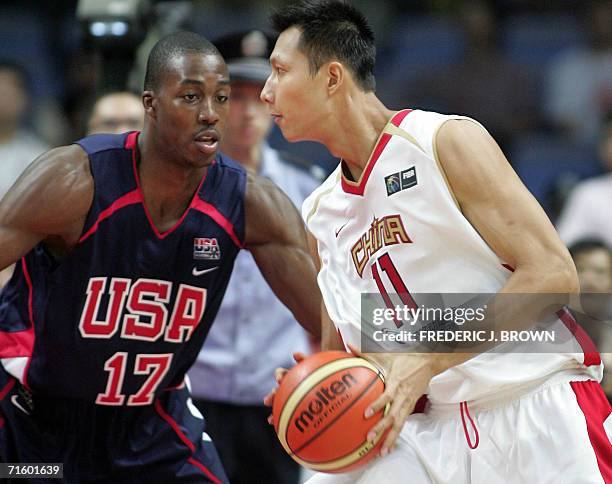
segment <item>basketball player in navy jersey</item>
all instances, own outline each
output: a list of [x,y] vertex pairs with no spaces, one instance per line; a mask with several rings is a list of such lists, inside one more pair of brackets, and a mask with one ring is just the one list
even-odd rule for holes
[[202,417],[190,401],[183,375],[195,360],[221,302],[238,250],[248,248],[273,290],[308,330],[318,334],[320,299],[301,219],[288,198],[270,182],[250,173],[217,151],[227,115],[230,92],[228,71],[225,62],[211,43],[196,34],[183,32],[161,39],[150,52],[143,95],[145,122],[143,132],[89,136],[70,146],[54,149],[39,157],[23,174],[0,204],[0,269],[16,262],[16,271],[0,297],[0,462],[64,463],[64,482],[160,483],[183,482],[227,482],[205,428]]
[[[392,112],[376,97],[374,74],[375,49],[373,33],[364,15],[343,0],[307,0],[280,8],[272,17],[273,26],[280,34],[270,58],[272,71],[260,95],[288,141],[313,140],[323,143],[341,162],[325,182],[304,202],[302,212],[308,228],[324,304],[323,349],[359,347],[370,335],[362,333],[361,294],[377,292],[387,305],[393,305],[388,293],[394,293],[413,308],[420,293],[455,294],[518,293],[522,295],[578,293],[577,273],[568,252],[539,205],[522,184],[494,140],[479,123],[465,117],[408,109]],[[554,346],[543,352],[540,346],[489,352],[486,344],[471,353],[422,354],[368,353],[386,372],[386,391],[365,412],[365,419],[389,406],[382,419],[366,435],[374,443],[387,431],[379,459],[349,474],[316,474],[312,483],[369,483],[612,482],[612,413],[598,382],[602,373],[601,357],[564,309],[554,320],[555,332],[572,342],[571,351]],[[538,297],[527,297],[528,304],[506,304],[496,308],[498,329],[530,329],[541,310]],[[430,398],[422,414],[410,415],[424,393]],[[357,452],[343,457],[344,466],[359,459]],[[395,321],[387,321],[384,330],[397,331]],[[433,329],[454,329],[453,321]],[[274,392],[266,396],[266,403],[273,403]]]

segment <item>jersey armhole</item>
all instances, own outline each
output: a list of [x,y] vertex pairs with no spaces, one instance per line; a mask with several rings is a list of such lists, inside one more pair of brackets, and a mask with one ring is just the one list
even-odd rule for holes
[[463,212],[456,196],[451,186],[447,175],[439,159],[437,144],[438,133],[444,124],[449,121],[454,120],[466,120],[478,125],[484,129],[482,125],[476,121],[468,117],[451,117],[444,120],[440,124],[436,129],[433,136],[432,143],[432,149],[436,165],[440,173],[448,191],[452,198],[455,204],[461,213]]

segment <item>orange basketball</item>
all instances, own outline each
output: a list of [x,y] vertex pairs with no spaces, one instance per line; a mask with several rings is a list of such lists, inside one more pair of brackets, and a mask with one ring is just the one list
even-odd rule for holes
[[373,443],[366,440],[367,432],[384,416],[382,411],[366,420],[364,416],[365,409],[384,392],[384,381],[381,372],[369,361],[341,351],[329,351],[315,354],[296,365],[284,377],[274,399],[273,412],[274,426],[281,444],[293,459],[303,466],[319,471],[333,473],[349,471],[363,465],[377,455],[384,440],[380,435]]

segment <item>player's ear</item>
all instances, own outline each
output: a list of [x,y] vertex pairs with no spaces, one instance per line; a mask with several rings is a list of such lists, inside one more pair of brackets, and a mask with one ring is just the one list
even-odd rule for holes
[[155,98],[152,90],[145,90],[142,94],[142,100],[144,109],[146,114],[155,117]]
[[328,64],[327,69],[328,85],[327,85],[329,93],[332,94],[337,91],[344,81],[345,71],[344,66],[340,63],[336,61],[333,61]]

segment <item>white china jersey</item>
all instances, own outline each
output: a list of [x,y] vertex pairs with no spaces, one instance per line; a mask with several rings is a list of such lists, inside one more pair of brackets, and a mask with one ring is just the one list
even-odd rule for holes
[[[379,293],[384,298],[395,298],[394,294],[439,293],[497,293],[513,271],[491,249],[462,213],[450,189],[436,155],[436,134],[447,120],[467,118],[417,110],[404,110],[397,112],[383,130],[359,181],[352,182],[342,175],[342,164],[304,201],[302,213],[309,230],[316,239],[321,265],[318,281],[328,312],[345,344],[361,347],[361,293]],[[584,372],[600,380],[602,370],[599,356],[588,337],[575,339],[567,332],[571,344],[548,353],[528,353],[486,352],[433,378],[428,391],[430,402],[439,404],[488,399],[540,381],[559,371],[568,370]],[[565,332],[572,319],[568,314],[556,323]]]

